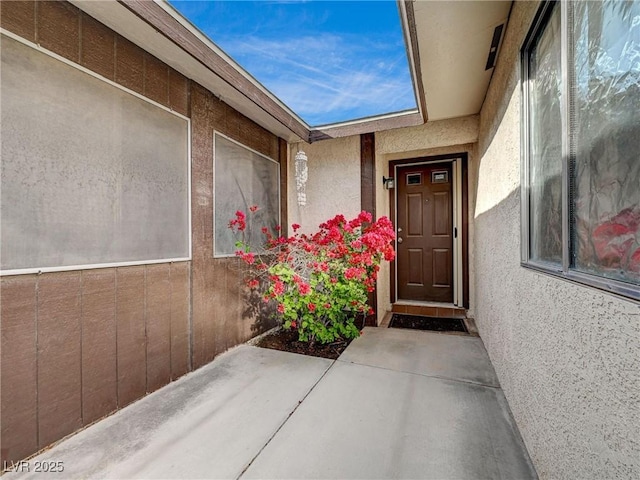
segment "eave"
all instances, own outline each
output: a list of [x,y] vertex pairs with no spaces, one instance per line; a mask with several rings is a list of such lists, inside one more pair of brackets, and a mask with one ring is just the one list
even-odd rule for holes
[[252,77],[227,55],[164,1],[123,0],[111,1],[69,0],[76,6],[181,73],[209,90],[226,103],[277,136],[291,142],[309,139],[310,129],[305,122]]
[[[121,0],[111,1],[69,0],[75,5],[181,73],[209,90],[230,106],[277,136],[291,143],[302,141],[308,142],[419,125],[428,121],[478,114],[492,73],[483,68],[494,27],[506,23],[511,2],[416,2],[412,0],[397,0],[414,91],[418,108],[410,111],[398,112],[312,128],[189,22],[164,0]],[[464,28],[455,28],[458,23],[465,23]]]

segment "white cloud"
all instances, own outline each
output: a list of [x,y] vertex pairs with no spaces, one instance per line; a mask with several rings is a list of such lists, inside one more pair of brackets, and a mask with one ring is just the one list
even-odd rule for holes
[[220,40],[221,45],[254,76],[285,103],[311,124],[315,125],[414,108],[415,102],[403,47],[387,43],[382,39],[371,40],[363,37],[322,34],[293,39],[271,39],[267,40],[249,35]]

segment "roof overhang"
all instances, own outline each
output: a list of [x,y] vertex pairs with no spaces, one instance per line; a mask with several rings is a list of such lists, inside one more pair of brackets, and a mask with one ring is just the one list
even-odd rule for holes
[[419,125],[431,121],[477,114],[482,107],[493,69],[485,69],[495,28],[507,22],[512,1],[432,1],[398,0],[398,4],[417,105],[416,109],[312,128],[218,47],[164,0],[143,1],[139,0],[98,1],[86,0],[69,0],[73,4],[181,73],[209,90],[228,105],[279,137],[291,143],[302,141],[308,142]]
[[[413,80],[423,118],[431,121],[479,114],[494,70],[487,64],[496,27],[503,25],[502,36],[509,16],[512,1],[432,1],[398,0]],[[494,52],[495,59],[499,48],[499,43]]]
[[176,11],[173,7],[163,0],[145,1],[128,0],[108,1],[70,0],[74,5],[189,78],[206,88],[223,101],[274,134],[290,142],[309,139],[310,129],[307,124]]
[[[223,101],[274,134],[292,143],[302,141],[310,142],[417,125],[424,123],[424,112],[420,109],[387,114],[312,128],[240,66],[164,0],[143,1],[133,0],[101,1],[83,0],[69,0],[77,7],[189,78],[206,88]],[[419,85],[414,74],[414,91],[418,91]]]
[[[418,108],[412,111],[395,113],[313,128],[310,137],[312,141],[418,125],[431,121],[475,115],[480,112],[494,68],[487,66],[497,26],[504,25],[497,40],[501,42],[513,1],[476,0],[466,1],[438,1],[397,0],[414,91]],[[493,58],[497,58],[500,43],[494,47]]]
[[424,123],[422,116],[418,110],[405,111],[353,120],[334,124],[320,126],[312,128],[309,139],[310,142],[322,140],[376,132],[398,128],[420,125]]

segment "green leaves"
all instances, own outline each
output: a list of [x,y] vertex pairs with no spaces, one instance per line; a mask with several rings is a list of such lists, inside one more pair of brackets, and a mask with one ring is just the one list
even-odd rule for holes
[[[341,214],[320,225],[320,230],[312,236],[297,234],[287,239],[281,237],[278,228],[275,236],[263,229],[268,242],[258,250],[265,255],[255,258],[248,244],[241,241],[235,243],[240,252],[238,256],[244,260],[254,285],[262,285],[264,289],[264,299],[277,303],[277,315],[284,329],[297,328],[300,341],[316,341],[327,343],[343,338],[356,338],[360,333],[354,321],[368,312],[367,291],[373,290],[382,259],[391,260],[394,254],[391,244],[395,232],[389,220],[383,217],[373,223],[370,213],[364,212],[349,222]],[[243,212],[236,212],[236,219],[230,222],[230,226],[242,232],[245,219]]]

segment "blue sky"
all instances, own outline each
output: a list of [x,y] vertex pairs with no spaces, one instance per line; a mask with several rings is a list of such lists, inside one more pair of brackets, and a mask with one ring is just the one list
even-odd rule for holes
[[394,0],[364,1],[298,1],[294,0],[232,1],[214,1],[170,0],[171,4],[252,75],[309,124],[315,126],[416,108],[397,5]]

